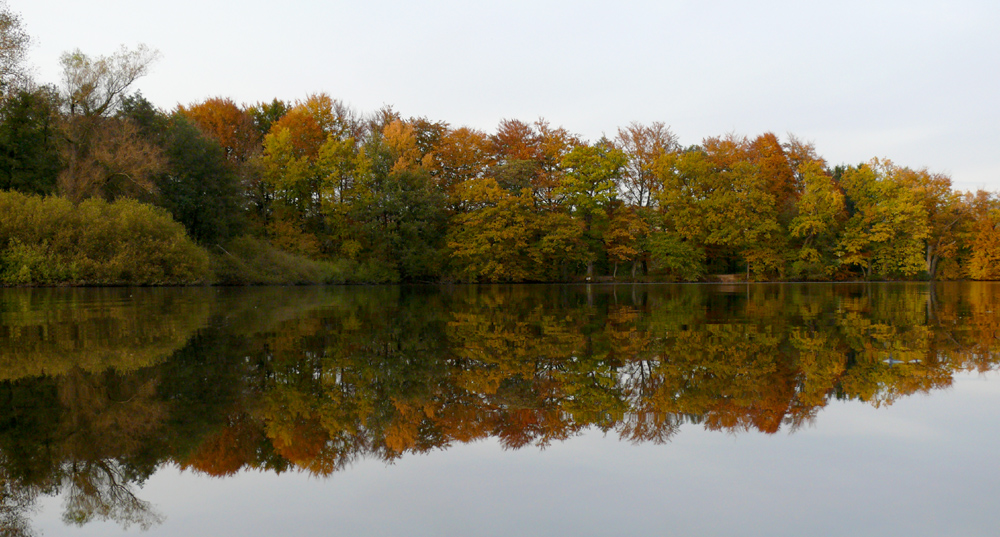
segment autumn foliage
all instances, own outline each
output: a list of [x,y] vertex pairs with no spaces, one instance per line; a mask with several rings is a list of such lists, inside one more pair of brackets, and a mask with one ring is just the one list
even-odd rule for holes
[[[213,97],[164,112],[131,90],[133,83],[147,72],[158,54],[142,46],[95,58],[77,50],[62,56],[65,88],[24,84],[0,90],[0,189],[63,197],[77,204],[89,199],[132,199],[164,208],[214,255],[224,255],[231,242],[261,241],[292,256],[340,267],[337,281],[365,283],[410,282],[691,281],[997,279],[996,193],[956,193],[947,176],[877,158],[858,164],[830,166],[809,142],[768,132],[752,137],[728,133],[686,147],[664,122],[631,123],[609,136],[591,142],[544,120],[500,119],[493,133],[423,117],[406,117],[389,106],[365,115],[327,94],[317,92],[299,100],[239,104],[226,97]],[[255,270],[225,277],[229,282],[260,283],[301,281],[299,277],[255,278]]]

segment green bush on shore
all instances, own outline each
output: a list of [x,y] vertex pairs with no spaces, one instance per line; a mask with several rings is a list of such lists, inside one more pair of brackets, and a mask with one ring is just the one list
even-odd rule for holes
[[167,285],[205,282],[211,277],[208,253],[192,241],[183,228],[164,210],[128,199],[110,202],[92,198],[76,205],[63,198],[28,195],[15,192],[0,192],[0,284],[10,285],[61,284],[88,285]]

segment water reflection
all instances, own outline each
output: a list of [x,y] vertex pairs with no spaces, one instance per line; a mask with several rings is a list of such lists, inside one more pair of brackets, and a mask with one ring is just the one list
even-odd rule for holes
[[10,535],[29,534],[31,510],[38,496],[63,493],[66,523],[110,520],[145,528],[162,517],[136,495],[137,488],[164,463],[221,477],[248,468],[279,472],[294,469],[327,475],[362,457],[387,460],[489,437],[508,447],[543,446],[595,428],[634,442],[668,442],[683,423],[698,423],[711,430],[774,432],[806,425],[832,399],[854,399],[881,406],[916,392],[949,386],[956,371],[997,369],[1000,284],[969,283],[936,285],[572,286],[314,288],[103,290],[10,290],[0,293],[0,397],[5,410],[0,420],[0,522]]

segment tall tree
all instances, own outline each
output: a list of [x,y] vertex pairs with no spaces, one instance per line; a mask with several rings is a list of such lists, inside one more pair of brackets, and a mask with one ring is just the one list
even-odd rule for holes
[[468,205],[460,194],[463,183],[484,177],[492,162],[491,148],[489,138],[485,133],[465,127],[446,131],[430,155],[429,171],[441,190],[448,196],[451,212],[460,212]]
[[915,170],[901,168],[896,171],[897,180],[903,188],[909,189],[923,206],[927,221],[927,236],[925,240],[925,270],[931,279],[937,279],[943,262],[945,267],[946,277],[953,278],[959,277],[957,258],[959,253],[959,245],[964,225],[969,219],[969,208],[965,203],[961,194],[952,189],[950,178],[942,174],[934,174],[925,169]]
[[137,135],[137,127],[132,123],[113,117],[125,100],[128,90],[136,80],[147,73],[150,65],[159,54],[142,45],[133,51],[123,47],[111,56],[91,58],[78,50],[62,55],[65,109],[64,128],[64,159],[66,166],[58,179],[59,193],[77,202],[89,196],[101,196],[107,198],[150,195],[153,189],[152,177],[162,169],[163,160],[157,148]]
[[609,224],[603,238],[609,261],[615,265],[611,276],[617,278],[618,264],[630,262],[632,267],[631,277],[635,279],[639,262],[645,254],[644,241],[649,232],[649,224],[639,215],[636,207],[625,205],[617,200],[609,206]]
[[496,133],[491,136],[491,140],[493,147],[493,159],[495,163],[492,173],[501,187],[513,192],[518,192],[523,188],[528,188],[533,185],[540,171],[540,151],[538,137],[531,125],[519,120],[506,119],[501,121]]
[[627,162],[627,156],[607,140],[602,140],[595,144],[577,146],[564,157],[562,165],[566,171],[557,192],[570,214],[582,221],[584,226],[584,235],[589,247],[590,253],[587,260],[587,277],[593,277],[593,265],[598,259],[601,250],[602,238],[610,207],[618,194],[616,185],[620,178]]
[[801,186],[796,182],[797,176],[795,166],[791,161],[784,147],[773,133],[768,132],[757,137],[749,143],[747,150],[750,162],[757,165],[765,181],[768,190],[774,197],[780,220],[786,225],[794,213],[794,204]]
[[289,104],[279,99],[275,98],[269,103],[260,102],[250,107],[247,111],[251,115],[253,122],[259,133],[260,137],[262,137],[269,133],[272,125],[284,116],[291,108]]
[[175,114],[171,117],[166,135],[166,172],[157,179],[159,200],[187,229],[192,238],[204,244],[218,244],[240,233],[244,218],[239,180],[233,167],[227,160],[227,151],[214,140],[207,137],[182,114]]
[[836,269],[834,253],[838,233],[846,216],[844,196],[830,175],[816,161],[810,161],[798,167],[799,180],[802,189],[795,206],[795,216],[789,225],[789,234],[798,250],[792,262],[791,277],[812,279],[814,278],[825,279],[832,277]]
[[354,240],[358,240],[362,257],[387,268],[391,279],[418,280],[425,281],[442,268],[446,198],[444,192],[437,188],[421,157],[414,128],[395,116],[383,118],[387,121],[380,132],[371,131],[361,147],[356,174],[347,197],[349,216],[356,226]]
[[455,274],[462,281],[517,282],[533,279],[532,266],[529,250],[536,238],[537,224],[529,189],[525,189],[519,194],[513,194],[502,188],[493,177],[471,179],[462,182],[458,188],[467,210],[454,216],[449,227],[447,242],[451,257],[455,262]]
[[[666,242],[666,251],[682,252],[690,248],[700,246],[707,249],[706,261],[716,270],[730,271],[742,268],[749,277],[765,278],[783,275],[784,233],[779,221],[775,198],[768,187],[767,179],[749,157],[742,139],[728,138],[707,138],[701,147],[696,147],[676,155],[668,155],[661,159],[659,173],[663,186],[659,197],[664,229],[676,233],[676,238]],[[681,250],[678,240],[691,243]],[[672,265],[685,266],[678,261]]]
[[648,125],[632,122],[625,129],[619,128],[615,143],[627,156],[628,162],[622,174],[618,189],[624,201],[631,205],[639,207],[650,207],[655,201],[655,194],[660,185],[656,177],[655,162],[664,155],[680,149],[677,138],[663,122],[654,122]]
[[328,226],[335,215],[334,207],[343,201],[347,188],[353,188],[353,179],[349,176],[359,165],[354,149],[355,144],[352,134],[360,132],[350,110],[325,94],[314,94],[299,102],[279,119],[271,123],[270,131],[264,139],[264,151],[259,161],[262,169],[263,187],[273,200],[261,214],[271,239],[284,246],[308,254],[329,253],[338,248],[329,239]]
[[141,43],[134,51],[123,46],[115,53],[109,56],[102,56],[91,58],[78,49],[61,55],[66,105],[70,114],[91,117],[107,116],[114,113],[127,95],[128,89],[141,77],[147,74],[150,66],[159,56],[158,52],[150,49]]

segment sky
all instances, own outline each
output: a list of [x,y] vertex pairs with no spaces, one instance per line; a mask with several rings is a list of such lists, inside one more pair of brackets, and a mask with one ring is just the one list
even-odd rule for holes
[[280,98],[291,102],[322,91],[367,115],[389,104],[405,117],[422,117],[493,132],[501,119],[544,120],[593,141],[631,123],[664,122],[686,146],[727,134],[752,137],[767,131],[811,142],[830,165],[887,158],[899,165],[950,175],[955,189],[1000,191],[1000,68],[1000,1],[932,1],[628,1],[619,2],[522,0],[490,1],[243,1],[6,0],[34,40],[29,58],[39,82],[60,83],[59,55],[78,48],[87,55],[100,56],[143,43],[161,53],[150,73],[134,87],[163,110],[220,96],[248,104]]

